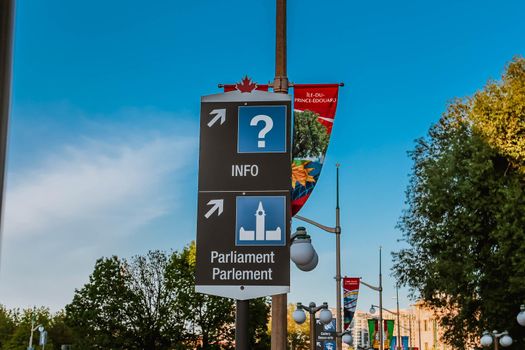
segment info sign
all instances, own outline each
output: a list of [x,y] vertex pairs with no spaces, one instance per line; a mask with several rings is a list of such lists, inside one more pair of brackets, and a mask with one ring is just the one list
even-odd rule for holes
[[316,317],[316,350],[336,350],[336,320],[334,317],[331,322],[325,325]]
[[289,95],[255,90],[246,94],[236,91],[201,97],[199,180],[197,223],[197,248],[196,291],[203,293],[243,300],[289,292],[290,270],[289,244],[290,224],[291,152],[291,99]]

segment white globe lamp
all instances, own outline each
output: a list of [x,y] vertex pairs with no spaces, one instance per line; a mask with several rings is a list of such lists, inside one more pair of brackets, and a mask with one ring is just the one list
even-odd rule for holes
[[500,338],[499,342],[502,347],[507,347],[513,344],[513,340],[508,334],[504,335]]
[[344,334],[342,337],[342,342],[348,345],[351,345],[353,341],[352,336],[349,334]]
[[312,245],[310,237],[306,233],[306,229],[303,227],[298,227],[290,246],[290,255],[291,259],[295,264],[300,265],[306,265],[310,263],[314,257],[315,253],[315,250]]
[[299,309],[297,309],[293,312],[292,316],[294,320],[297,324],[301,324],[305,322],[306,320],[306,315],[304,311]]
[[297,268],[301,270],[306,272],[311,271],[316,267],[319,261],[319,260],[318,256],[314,249],[314,256],[311,261],[307,264],[304,265],[296,264]]
[[483,335],[480,340],[481,345],[484,347],[488,347],[492,345],[493,340],[491,335],[486,331],[483,334]]
[[325,325],[330,323],[332,320],[333,316],[330,310],[326,309],[323,309],[320,311],[319,318],[321,322],[321,323],[325,324]]
[[521,305],[520,307],[520,311],[521,310],[517,316],[517,321],[521,326],[525,326],[525,305]]

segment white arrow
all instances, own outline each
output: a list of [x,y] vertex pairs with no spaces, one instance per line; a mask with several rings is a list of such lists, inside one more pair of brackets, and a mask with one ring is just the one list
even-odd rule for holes
[[208,219],[214,212],[218,210],[218,216],[220,216],[222,214],[223,210],[223,199],[213,199],[215,200],[211,200],[206,204],[208,205],[212,205],[212,206],[205,215],[205,218]]
[[212,127],[219,119],[221,125],[225,122],[226,118],[226,109],[215,109],[210,112],[210,116],[215,115],[211,121],[207,124],[209,128],[210,127]]

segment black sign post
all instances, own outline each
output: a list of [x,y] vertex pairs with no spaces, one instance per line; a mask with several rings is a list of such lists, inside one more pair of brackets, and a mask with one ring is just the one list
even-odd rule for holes
[[246,93],[236,91],[202,97],[201,105],[199,177],[199,187],[197,221],[197,255],[196,288],[198,292],[243,300],[289,292],[290,271],[289,267],[290,201],[291,171],[291,99],[289,95],[258,91]]

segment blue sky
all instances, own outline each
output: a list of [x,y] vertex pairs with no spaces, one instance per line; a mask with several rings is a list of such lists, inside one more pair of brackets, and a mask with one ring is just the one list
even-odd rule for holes
[[[195,238],[198,152],[198,121],[200,96],[219,92],[217,84],[237,81],[246,74],[262,84],[274,79],[274,2],[269,0],[239,1],[149,1],[100,1],[18,0],[16,14],[12,109],[9,145],[6,208],[0,270],[0,302],[10,306],[48,305],[56,311],[70,301],[74,290],[86,282],[97,257],[115,254],[126,257],[153,249],[179,249]],[[288,74],[291,81],[299,83],[346,82],[340,92],[338,110],[325,165],[319,184],[301,214],[331,226],[334,222],[335,162],[341,163],[341,186],[343,275],[363,277],[368,283],[377,283],[377,247],[384,246],[385,307],[394,307],[394,281],[389,275],[390,251],[401,248],[400,233],[394,228],[404,206],[404,195],[412,163],[406,153],[439,117],[451,99],[472,94],[490,79],[499,79],[505,64],[516,55],[525,55],[524,29],[522,22],[525,4],[522,0],[494,1],[338,1],[288,0]],[[321,260],[315,272],[303,273],[293,267],[290,301],[335,303],[334,266],[334,238],[309,227]],[[378,299],[373,292],[363,288],[357,308],[366,309]],[[410,304],[401,290],[402,307]]]

